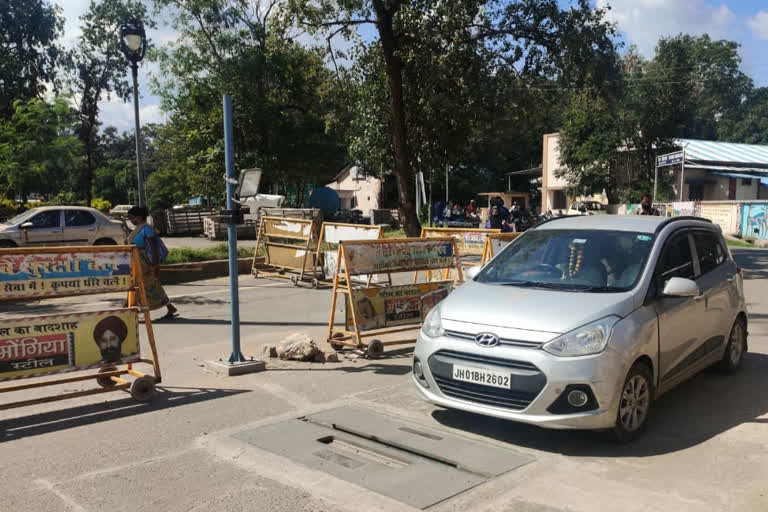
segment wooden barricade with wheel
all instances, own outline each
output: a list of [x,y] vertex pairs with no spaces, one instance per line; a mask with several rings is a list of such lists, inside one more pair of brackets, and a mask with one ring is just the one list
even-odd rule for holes
[[498,233],[494,234],[491,234],[487,236],[482,254],[481,265],[484,265],[499,253],[510,243],[519,237],[523,233]]
[[[294,285],[306,280],[310,282],[313,288],[318,288],[322,272],[318,269],[317,249],[312,245],[318,238],[317,226],[314,220],[264,216],[261,220],[257,236],[257,242],[252,267],[252,274],[256,277],[276,277],[290,279]],[[257,256],[259,249],[264,246],[264,265],[257,265]]]
[[[161,377],[155,341],[138,250],[132,246],[98,246],[94,247],[60,247],[0,249],[0,303],[9,305],[0,317],[0,382],[48,377],[70,372],[88,371],[83,375],[45,379],[40,381],[0,387],[0,394],[94,379],[101,387],[2,404],[0,410],[119,390],[129,390],[135,400],[143,402],[150,400]],[[128,291],[128,298],[123,308],[26,316],[22,312],[14,313],[11,303],[34,300]],[[141,358],[138,315],[143,317],[151,359]],[[136,362],[151,365],[153,376],[134,368]]]
[[[501,234],[500,229],[462,228],[441,228],[423,227],[421,234],[421,238],[430,238],[451,236],[455,238],[459,252],[462,258],[461,264],[462,268],[474,266],[479,263],[478,259],[484,254],[487,237],[492,234]],[[452,278],[450,269],[445,269],[442,276],[438,275],[438,279],[446,280]],[[428,270],[424,272],[428,282],[433,279],[432,272]],[[418,279],[418,273],[414,275],[414,284]],[[455,280],[458,276],[452,276]]]
[[[364,225],[343,223],[323,222],[317,247],[316,261],[322,262],[324,282],[332,283],[338,264],[338,244],[342,241],[375,240],[382,239],[383,231],[381,226]],[[374,276],[360,276],[369,287],[374,280]],[[391,285],[391,275],[386,275],[387,282]]]
[[[353,241],[340,241],[338,251],[338,265],[334,277],[328,335],[328,340],[332,347],[338,350],[347,347],[366,350],[366,354],[372,358],[379,356],[386,346],[415,343],[415,338],[383,341],[377,337],[389,334],[418,330],[427,313],[455,287],[455,280],[434,281],[399,285],[383,284],[360,286],[355,283],[355,277],[374,275],[406,273],[452,269],[457,273],[459,282],[464,281],[456,242],[454,237]],[[344,329],[337,329],[335,323],[338,294],[345,296],[345,316]],[[365,344],[364,338],[376,338]]]

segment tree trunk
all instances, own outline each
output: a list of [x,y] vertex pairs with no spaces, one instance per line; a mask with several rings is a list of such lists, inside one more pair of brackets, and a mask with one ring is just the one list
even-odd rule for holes
[[407,143],[407,132],[403,91],[402,63],[399,57],[395,54],[398,45],[393,29],[393,16],[400,6],[400,1],[392,1],[390,8],[385,7],[383,0],[373,0],[373,6],[376,13],[376,22],[385,59],[389,90],[391,115],[392,119],[392,146],[398,190],[400,199],[399,206],[400,221],[406,235],[410,237],[420,237],[421,226],[417,215],[415,201],[415,178],[410,165],[410,156]]

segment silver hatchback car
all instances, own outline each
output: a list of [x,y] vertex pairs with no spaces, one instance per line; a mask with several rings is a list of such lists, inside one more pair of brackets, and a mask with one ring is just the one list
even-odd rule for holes
[[122,222],[112,220],[93,208],[70,206],[51,206],[33,208],[4,222],[0,222],[0,248],[84,245],[115,245],[124,243],[126,234]]
[[468,280],[429,313],[419,334],[413,360],[413,379],[426,400],[438,405],[553,428],[612,429],[621,441],[632,440],[644,431],[654,399],[714,363],[729,373],[737,370],[747,349],[747,316],[741,272],[733,260],[718,226],[702,219],[631,216],[584,216],[558,218],[540,225],[516,239],[483,268],[468,270]]

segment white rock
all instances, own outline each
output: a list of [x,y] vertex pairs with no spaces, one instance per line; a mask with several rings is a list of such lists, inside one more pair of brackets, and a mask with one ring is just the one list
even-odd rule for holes
[[317,354],[320,350],[311,337],[303,333],[295,333],[280,342],[276,349],[279,359],[288,360],[309,361],[314,359]]

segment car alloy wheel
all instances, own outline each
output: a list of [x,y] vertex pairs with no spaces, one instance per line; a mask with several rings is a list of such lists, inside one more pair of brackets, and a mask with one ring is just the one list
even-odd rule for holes
[[647,416],[650,404],[650,390],[649,385],[646,379],[643,375],[633,375],[625,384],[622,394],[619,414],[619,418],[624,428],[629,432],[635,432],[641,428],[644,423]]
[[745,336],[745,330],[742,322],[737,322],[734,326],[731,333],[729,347],[728,356],[732,365],[735,367],[739,365],[744,352]]

